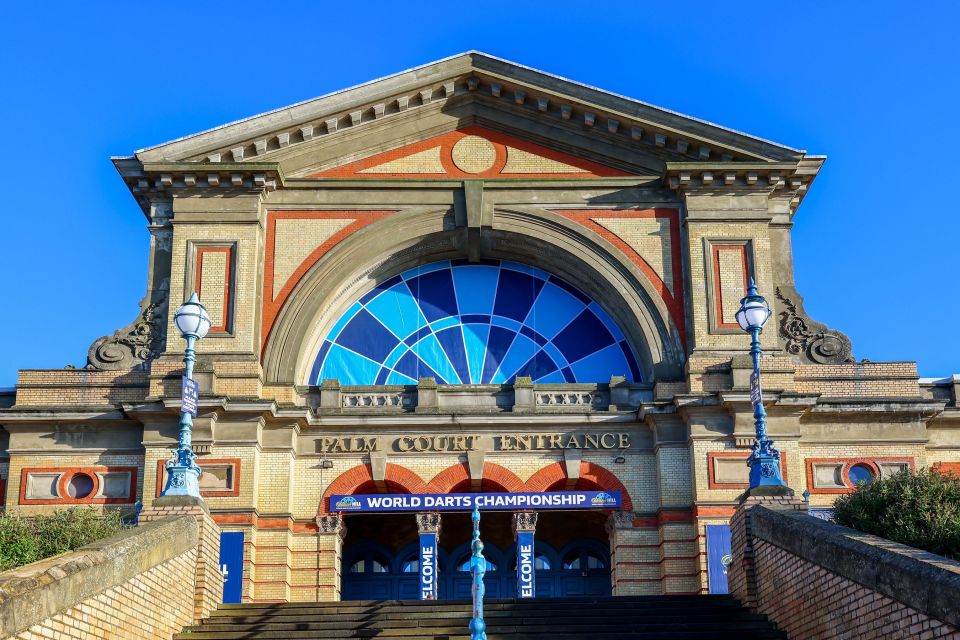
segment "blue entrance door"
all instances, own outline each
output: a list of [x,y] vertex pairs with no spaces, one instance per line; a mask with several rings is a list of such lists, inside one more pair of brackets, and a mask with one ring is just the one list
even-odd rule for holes
[[730,525],[706,525],[706,531],[709,592],[715,594],[724,594],[728,592],[727,568],[732,560],[730,536]]
[[244,538],[244,532],[222,532],[220,540],[220,553],[219,560],[221,572],[225,572],[223,603],[241,603],[243,570]]

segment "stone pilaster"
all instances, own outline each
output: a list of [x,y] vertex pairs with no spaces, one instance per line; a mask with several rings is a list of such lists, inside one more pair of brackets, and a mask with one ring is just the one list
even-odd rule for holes
[[316,521],[318,528],[318,570],[317,601],[339,601],[341,597],[342,553],[343,540],[346,535],[347,529],[340,513],[327,515],[317,516]]
[[615,511],[609,517],[606,524],[606,530],[609,536],[612,590],[614,596],[661,594],[661,587],[658,580],[643,579],[648,577],[638,573],[644,569],[636,564],[636,549],[642,544],[643,530],[634,527],[635,513],[626,511]]
[[767,495],[745,495],[730,521],[731,533],[731,549],[733,560],[727,569],[729,592],[745,606],[755,610],[757,606],[757,588],[753,538],[751,530],[750,510],[757,505],[762,505],[768,508],[782,510],[795,510],[802,511],[806,509],[805,503],[794,495],[792,490],[787,489],[779,492],[771,492]]

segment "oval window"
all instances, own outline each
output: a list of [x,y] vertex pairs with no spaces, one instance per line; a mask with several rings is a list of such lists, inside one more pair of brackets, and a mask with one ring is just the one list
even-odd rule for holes
[[855,486],[862,484],[868,485],[871,484],[875,477],[873,470],[868,466],[864,464],[855,464],[848,470],[848,477],[851,484]]
[[70,479],[67,484],[67,492],[69,497],[75,499],[82,499],[87,497],[93,492],[94,484],[92,477],[84,473],[75,473]]

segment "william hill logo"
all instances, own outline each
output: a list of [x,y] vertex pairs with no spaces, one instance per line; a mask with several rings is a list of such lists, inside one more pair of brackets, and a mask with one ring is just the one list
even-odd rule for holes
[[359,500],[352,496],[345,496],[338,500],[335,504],[336,508],[339,509],[349,510],[350,509],[361,509],[362,505]]
[[604,493],[600,492],[591,499],[591,504],[595,506],[616,506],[616,499],[608,493]]

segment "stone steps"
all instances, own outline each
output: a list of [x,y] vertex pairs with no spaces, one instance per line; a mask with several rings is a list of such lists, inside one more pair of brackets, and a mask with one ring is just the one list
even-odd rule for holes
[[[568,598],[520,601],[513,599],[492,599],[484,602],[488,640],[752,640],[785,640],[786,636],[774,628],[764,616],[750,613],[729,596],[653,596],[647,597]],[[394,638],[398,640],[469,640],[470,600],[449,601],[364,601],[325,603],[259,603],[221,606],[210,618],[176,636],[176,640],[273,640],[359,638]]]

